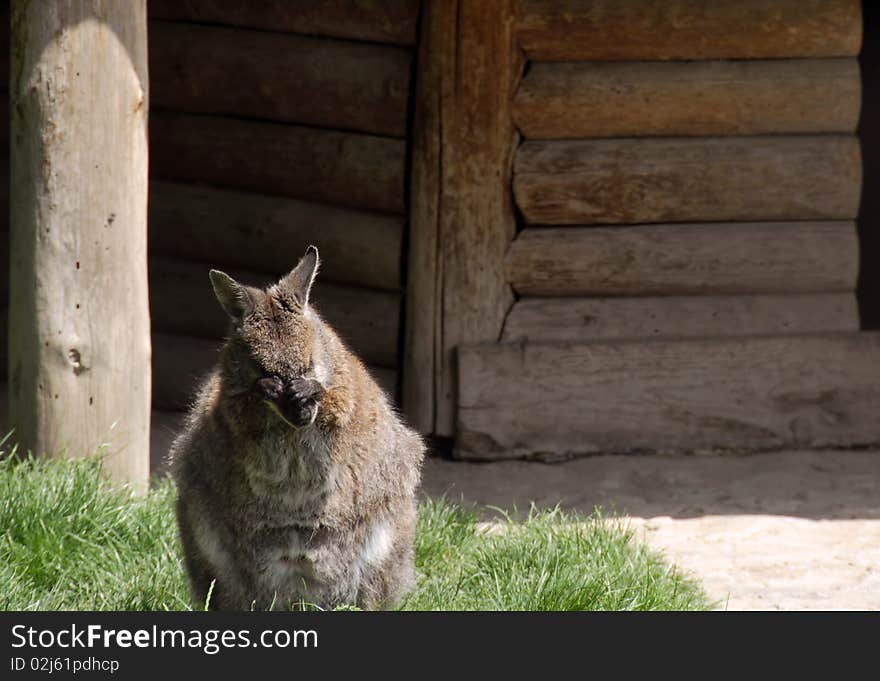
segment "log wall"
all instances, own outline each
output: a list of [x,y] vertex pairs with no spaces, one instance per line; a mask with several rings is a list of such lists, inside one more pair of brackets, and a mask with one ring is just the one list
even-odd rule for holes
[[315,289],[316,306],[392,392],[396,392],[404,279],[402,263],[407,211],[406,182],[408,119],[419,1],[326,0],[319,2],[261,0],[247,3],[197,0],[178,1],[150,0],[150,44],[152,96],[151,139],[150,242],[151,309],[154,334],[154,405],[165,410],[186,407],[196,381],[210,366],[227,324],[212,295],[207,275],[209,267],[221,269],[259,286],[290,270],[310,243],[319,247],[324,265]]
[[854,0],[669,0],[517,0],[515,8],[515,40],[529,61],[513,100],[511,115],[521,136],[509,181],[520,219],[518,233],[504,256],[504,274],[517,297],[496,342],[467,345],[458,348],[457,455],[467,457],[554,456],[588,452],[808,445],[879,441],[880,430],[859,401],[873,395],[860,366],[878,358],[876,338],[860,338],[855,292],[860,262],[856,226],[862,182],[862,160],[856,131],[862,98],[858,58],[862,36],[861,4]]
[[876,414],[877,387],[880,376],[880,333],[859,333],[687,339],[673,342],[623,342],[503,344],[465,347],[459,354],[464,381],[460,394],[459,449],[476,458],[658,451],[743,450],[871,444],[879,441]]

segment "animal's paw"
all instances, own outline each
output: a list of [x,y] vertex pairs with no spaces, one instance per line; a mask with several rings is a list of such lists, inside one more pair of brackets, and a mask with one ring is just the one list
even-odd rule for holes
[[289,383],[285,390],[286,397],[290,400],[296,402],[320,401],[325,391],[324,387],[316,379],[303,377],[294,380]]
[[283,396],[284,388],[282,381],[277,377],[269,376],[260,379],[256,381],[255,387],[257,391],[264,399],[273,400],[277,400]]
[[291,422],[298,427],[308,425],[314,422],[317,415],[319,403],[325,392],[324,388],[317,380],[310,378],[300,378],[292,381],[285,388],[285,410]]

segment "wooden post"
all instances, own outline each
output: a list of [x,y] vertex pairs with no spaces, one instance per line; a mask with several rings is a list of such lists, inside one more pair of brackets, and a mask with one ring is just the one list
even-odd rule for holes
[[103,448],[107,472],[141,490],[146,488],[149,464],[150,352],[146,252],[148,78],[145,0],[114,2],[110,0],[13,0],[11,27],[11,267],[9,371],[10,419],[21,447],[38,455],[81,457]]
[[459,344],[499,340],[505,314],[514,298],[504,278],[503,257],[516,231],[511,192],[511,165],[518,138],[511,115],[513,97],[525,63],[514,41],[513,0],[426,0],[423,9],[418,62],[412,170],[410,244],[407,292],[407,319],[403,399],[408,418],[422,431],[453,435],[455,408],[455,351]]

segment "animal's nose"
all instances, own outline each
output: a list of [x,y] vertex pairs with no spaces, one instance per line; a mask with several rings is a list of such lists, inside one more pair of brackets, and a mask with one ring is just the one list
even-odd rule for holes
[[264,398],[272,400],[276,400],[280,398],[283,392],[283,382],[277,377],[272,376],[262,378],[256,381],[256,389]]

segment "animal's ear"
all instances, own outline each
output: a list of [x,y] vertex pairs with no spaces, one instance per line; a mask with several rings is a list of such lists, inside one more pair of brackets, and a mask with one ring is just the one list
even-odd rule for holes
[[320,262],[317,247],[309,246],[304,255],[294,269],[281,280],[280,287],[287,294],[293,296],[300,305],[304,306],[308,303],[310,291],[318,270]]
[[254,310],[254,302],[246,288],[224,272],[212,269],[209,274],[216,298],[224,310],[234,321],[239,322]]

